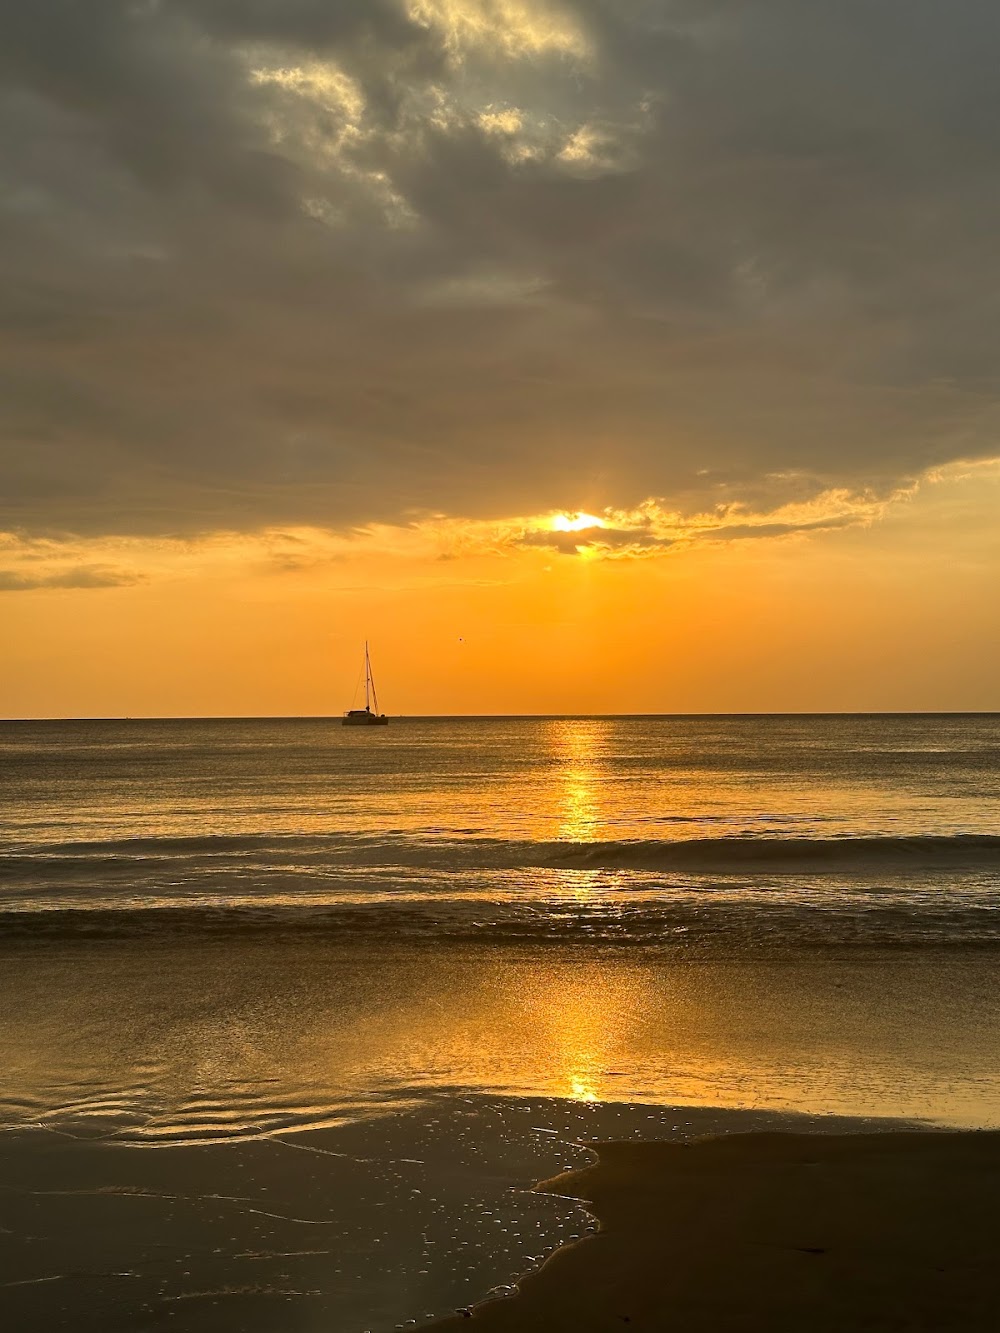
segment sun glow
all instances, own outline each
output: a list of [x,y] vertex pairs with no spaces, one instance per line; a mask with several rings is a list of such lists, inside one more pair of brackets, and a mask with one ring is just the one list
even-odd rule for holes
[[572,1075],[569,1081],[568,1095],[573,1101],[592,1103],[598,1102],[598,1098],[593,1079],[585,1075]]
[[554,516],[551,521],[552,529],[559,532],[576,532],[594,528],[601,528],[605,526],[604,521],[599,517],[582,512],[577,512],[572,514],[561,513]]

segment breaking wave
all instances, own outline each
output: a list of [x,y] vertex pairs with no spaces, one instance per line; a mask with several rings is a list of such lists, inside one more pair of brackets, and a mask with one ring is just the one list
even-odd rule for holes
[[317,834],[152,837],[21,845],[0,856],[0,936],[10,939],[118,938],[131,936],[306,933],[330,940],[430,941],[631,946],[699,952],[780,952],[832,948],[964,947],[1000,944],[1000,836],[985,834],[857,837],[743,836],[589,841],[502,839],[455,828],[371,835]]
[[331,834],[219,836],[120,839],[103,841],[25,845],[15,853],[0,857],[0,879],[16,877],[32,867],[50,873],[88,863],[96,868],[134,864],[199,862],[206,868],[229,861],[299,865],[305,869],[324,863],[448,868],[452,866],[513,869],[523,867],[634,869],[644,871],[783,868],[840,871],[849,866],[888,868],[1000,866],[1000,835],[976,834],[858,837],[745,836],[587,841],[549,840],[505,840],[448,831],[439,836],[384,833],[372,837]]

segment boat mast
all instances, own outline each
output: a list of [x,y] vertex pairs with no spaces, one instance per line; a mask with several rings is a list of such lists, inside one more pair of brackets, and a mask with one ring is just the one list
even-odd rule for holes
[[371,670],[368,652],[368,645],[366,640],[366,709],[368,705],[368,691],[370,683],[371,696],[374,707],[375,715],[378,715],[378,704],[377,695]]

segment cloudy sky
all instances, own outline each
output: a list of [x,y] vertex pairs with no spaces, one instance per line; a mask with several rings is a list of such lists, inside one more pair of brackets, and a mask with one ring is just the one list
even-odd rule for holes
[[150,0],[0,0],[0,601],[10,636],[0,713],[336,712],[363,638],[379,644],[391,710],[1000,707],[990,659],[998,647],[1000,454],[1000,7],[990,0]]

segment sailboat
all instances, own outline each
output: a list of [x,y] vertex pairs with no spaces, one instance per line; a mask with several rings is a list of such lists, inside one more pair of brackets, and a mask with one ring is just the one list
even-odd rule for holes
[[365,709],[352,709],[345,712],[342,721],[344,726],[358,726],[387,725],[389,720],[386,714],[379,714],[377,696],[370,663],[368,644],[366,641],[365,646]]

